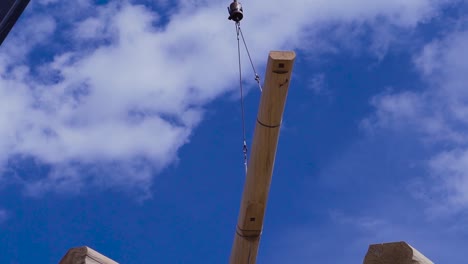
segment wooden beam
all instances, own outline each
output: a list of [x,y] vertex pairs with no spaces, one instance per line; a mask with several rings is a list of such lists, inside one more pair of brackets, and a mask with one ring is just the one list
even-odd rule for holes
[[364,260],[364,264],[429,264],[435,264],[417,250],[405,242],[393,242],[395,243],[376,244],[370,245],[367,253]]
[[118,264],[117,262],[88,247],[84,246],[70,249],[58,264]]
[[282,119],[289,86],[295,57],[295,53],[291,51],[272,51],[269,55],[265,77],[265,81],[261,97],[250,155],[249,164],[246,178],[235,236],[230,259],[230,264],[254,264],[256,260],[258,248],[263,227],[265,213],[275,159],[276,151]]

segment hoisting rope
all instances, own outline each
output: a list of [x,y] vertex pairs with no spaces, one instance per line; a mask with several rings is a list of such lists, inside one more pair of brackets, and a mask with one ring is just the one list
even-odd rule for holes
[[238,57],[239,79],[240,98],[241,106],[242,130],[243,140],[243,144],[244,164],[246,173],[247,175],[248,161],[248,151],[246,139],[245,118],[244,96],[243,92],[242,75],[241,50],[240,37],[242,40],[255,76],[255,81],[256,81],[261,92],[262,92],[262,88],[260,82],[260,77],[257,73],[253,62],[246,42],[242,31],[240,26],[240,22],[243,17],[243,11],[242,6],[237,0],[233,0],[235,1],[228,7],[228,11],[230,15],[229,19],[235,21],[237,40]]
[[239,80],[240,97],[241,107],[242,128],[243,144],[244,163],[246,175],[248,166],[247,164],[248,156],[248,150],[246,140],[245,118],[244,98],[243,95],[242,73],[241,59],[240,42],[239,33],[241,32],[240,29],[240,23],[236,22],[237,43],[238,57]]
[[257,72],[256,70],[253,62],[247,45],[241,29],[240,24],[239,22],[236,23],[238,30],[238,37],[239,35],[239,31],[242,38],[247,54],[250,61],[251,66],[253,70],[255,76],[255,80],[259,86],[260,92],[262,92],[262,88],[260,82],[260,77]]

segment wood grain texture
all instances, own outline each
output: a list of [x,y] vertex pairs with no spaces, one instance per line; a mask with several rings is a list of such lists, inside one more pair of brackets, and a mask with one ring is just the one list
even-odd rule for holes
[[364,260],[363,264],[434,264],[434,263],[417,250],[405,242],[393,242],[395,243],[376,244],[370,245],[367,253]]
[[118,264],[117,262],[88,247],[84,246],[70,249],[58,264]]
[[230,264],[255,264],[260,238],[263,226],[266,207],[271,181],[280,129],[296,53],[289,51],[272,51],[269,55],[265,77],[265,81],[261,97],[250,155],[247,174],[240,209],[237,227],[231,254]]

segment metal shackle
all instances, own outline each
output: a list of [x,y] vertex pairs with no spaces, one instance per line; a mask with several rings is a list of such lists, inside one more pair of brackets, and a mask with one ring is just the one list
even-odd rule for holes
[[234,1],[233,4],[232,2],[228,8],[229,15],[230,15],[228,19],[237,22],[241,21],[243,18],[243,9],[241,3]]

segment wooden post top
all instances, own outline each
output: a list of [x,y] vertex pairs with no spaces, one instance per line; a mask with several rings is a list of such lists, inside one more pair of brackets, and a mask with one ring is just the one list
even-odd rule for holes
[[257,119],[262,124],[271,127],[280,127],[289,86],[293,68],[294,61],[296,56],[294,51],[270,51],[268,59],[264,84]]
[[296,55],[294,51],[270,51],[269,56],[271,59],[276,60],[287,60],[292,61],[295,59]]
[[405,242],[401,241],[402,242],[397,242],[380,244],[376,244],[370,245],[367,253],[364,260],[363,264],[434,264],[434,263],[417,250]]
[[86,246],[71,248],[62,259],[58,264],[119,264],[115,261],[90,248]]

